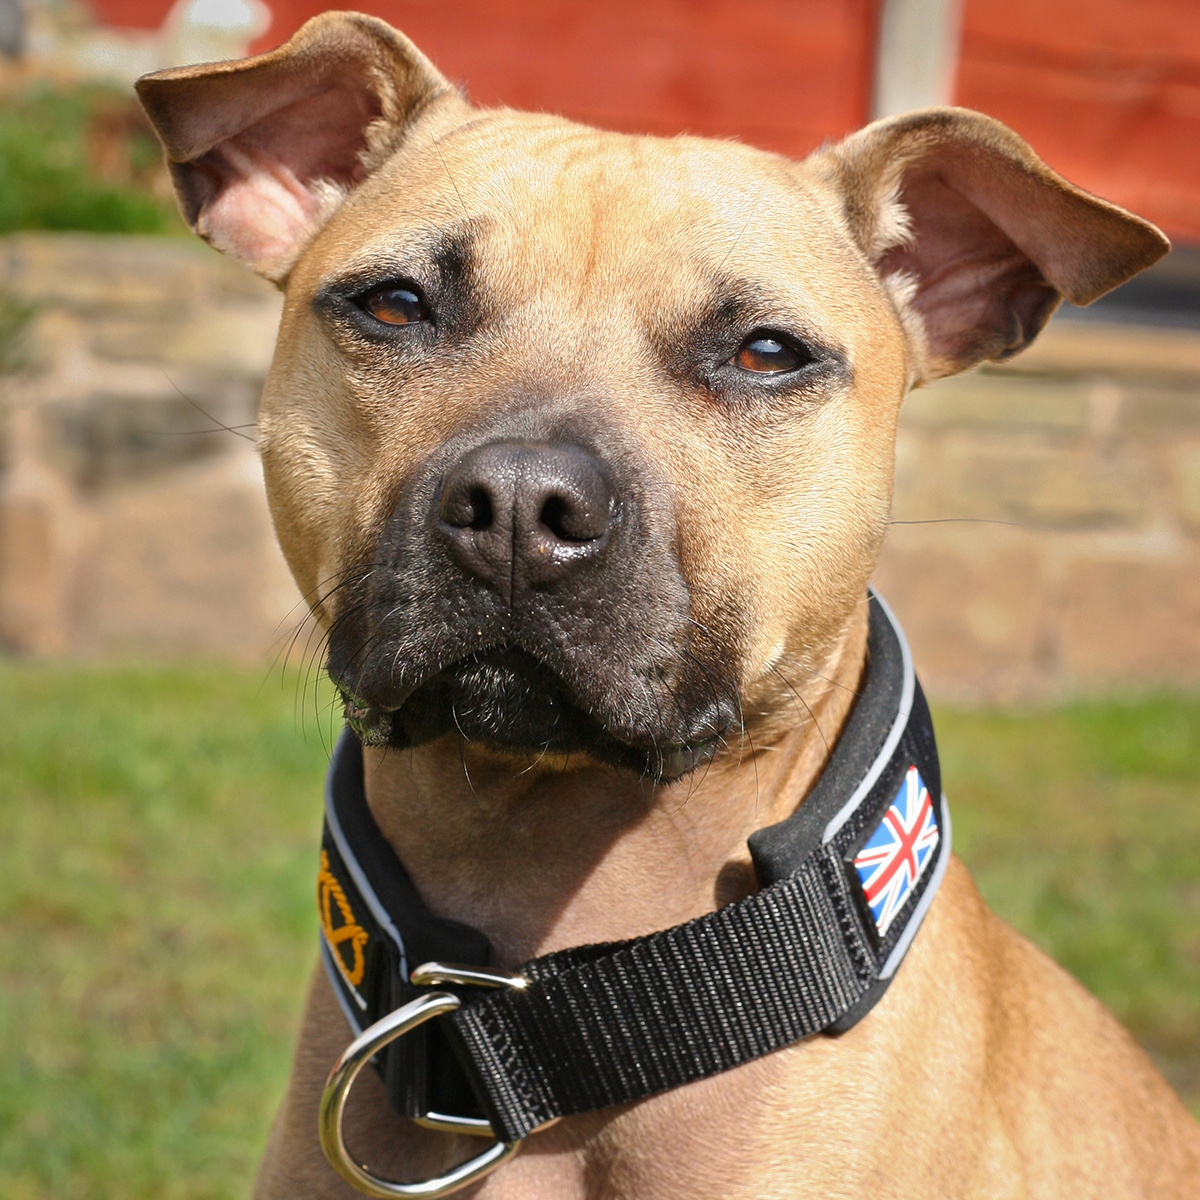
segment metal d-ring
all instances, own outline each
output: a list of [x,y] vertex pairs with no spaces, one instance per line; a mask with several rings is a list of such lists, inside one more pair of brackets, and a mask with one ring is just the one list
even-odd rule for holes
[[[482,1153],[437,1177],[408,1183],[382,1179],[354,1161],[345,1144],[343,1132],[344,1109],[351,1086],[361,1069],[385,1046],[430,1019],[450,1013],[461,1007],[461,1000],[450,992],[432,992],[410,1002],[371,1025],[350,1044],[335,1064],[327,1080],[319,1106],[319,1135],[322,1148],[333,1169],[358,1191],[381,1200],[443,1197],[474,1182],[512,1158],[520,1150],[522,1140],[506,1143],[497,1140]],[[422,985],[451,984],[485,987],[526,987],[526,978],[512,973],[450,964],[428,963],[412,971],[411,982]],[[427,1114],[418,1123],[445,1132],[495,1136],[489,1123],[484,1119]]]
[[[436,962],[429,962],[415,968],[410,975],[410,983],[419,986],[459,985],[494,989],[504,987],[524,989],[529,981],[520,974],[495,969]],[[413,1118],[416,1124],[434,1131],[483,1137],[495,1137],[490,1123],[486,1118],[459,1116],[428,1111]]]

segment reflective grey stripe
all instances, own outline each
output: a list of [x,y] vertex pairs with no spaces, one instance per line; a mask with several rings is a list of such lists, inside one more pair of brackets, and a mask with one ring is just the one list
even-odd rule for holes
[[877,592],[871,589],[870,594],[880,606],[898,639],[902,654],[903,676],[902,690],[899,707],[894,723],[875,761],[851,796],[826,827],[822,839],[822,844],[828,844],[855,811],[874,785],[882,772],[889,763],[908,722],[915,692],[915,674],[910,650],[903,632],[893,613]]
[[949,807],[943,792],[941,799],[941,820],[939,824],[940,842],[939,857],[925,891],[908,922],[902,935],[878,975],[878,979],[888,979],[895,973],[906,954],[931,904],[946,871],[951,853],[952,832]]
[[333,961],[325,939],[321,935],[319,942],[322,963],[329,979],[330,985],[348,1023],[356,1036],[362,1032],[363,1026],[357,1015],[350,1006],[344,993],[340,976]]
[[[323,929],[319,933],[321,951],[325,955],[327,971],[331,965],[336,969],[338,957],[337,952],[331,947]],[[350,993],[360,1010],[365,1012],[368,1006],[367,1002],[353,985],[352,985],[340,971],[342,986]]]
[[[333,796],[332,785],[335,772],[332,768],[327,772],[325,788],[325,811],[327,824],[341,857],[349,872],[359,893],[375,919],[395,944],[400,956],[399,973],[402,980],[407,981],[409,975],[404,941],[390,916],[372,889],[343,832],[337,817]],[[343,746],[347,743],[341,741],[335,753],[344,753]]]

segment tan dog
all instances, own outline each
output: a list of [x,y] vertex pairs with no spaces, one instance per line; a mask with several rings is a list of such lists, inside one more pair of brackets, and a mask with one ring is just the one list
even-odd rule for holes
[[[943,108],[880,122],[798,164],[729,142],[615,136],[548,116],[474,108],[400,35],[373,18],[327,13],[263,57],[159,73],[138,86],[167,150],[185,216],[203,238],[286,288],[282,325],[258,429],[275,525],[296,579],[329,637],[330,668],[361,724],[390,730],[391,746],[366,750],[370,809],[432,910],[485,931],[504,966],[562,947],[638,936],[712,910],[755,888],[745,839],[800,805],[847,716],[865,659],[865,591],[888,521],[897,415],[909,388],[1026,347],[1062,298],[1086,304],[1162,256],[1167,243],[1152,226],[1065,183],[1006,128],[979,114]],[[1200,1196],[1200,1130],[1131,1039],[1072,979],[989,913],[956,860],[893,987],[868,1017],[841,1038],[819,1037],[645,1102],[560,1121],[471,1193],[492,1198]],[[257,1184],[260,1197],[351,1196],[323,1159],[315,1134],[320,1087],[351,1034],[320,972],[312,985],[293,1075]],[[473,1140],[426,1132],[395,1116],[370,1071],[350,1098],[349,1143],[378,1173],[415,1180],[479,1150]]]

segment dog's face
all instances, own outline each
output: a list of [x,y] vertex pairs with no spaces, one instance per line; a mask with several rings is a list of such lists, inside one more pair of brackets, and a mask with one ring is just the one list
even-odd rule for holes
[[1158,231],[1060,181],[1012,134],[983,117],[943,110],[876,126],[799,164],[733,144],[611,135],[545,116],[471,109],[402,38],[377,21],[332,14],[311,23],[287,47],[255,61],[167,73],[140,86],[171,155],[186,214],[208,239],[286,285],[285,313],[260,415],[259,436],[277,532],[300,586],[329,635],[329,666],[365,739],[403,747],[453,734],[503,750],[556,758],[569,754],[674,779],[749,729],[765,738],[796,721],[796,693],[823,671],[863,594],[888,522],[896,415],[911,385],[1022,348],[1064,295],[1086,302],[1162,254]]
[[836,197],[765,154],[698,141],[654,141],[604,134],[556,120],[504,112],[480,116],[436,139],[413,137],[344,204],[290,276],[285,320],[259,423],[264,461],[288,557],[330,626],[330,670],[363,713],[367,733],[407,744],[459,730],[465,738],[528,750],[584,751],[658,773],[677,774],[750,715],[772,712],[799,670],[818,670],[865,585],[888,514],[894,420],[905,385],[904,347],[882,287],[839,229]]

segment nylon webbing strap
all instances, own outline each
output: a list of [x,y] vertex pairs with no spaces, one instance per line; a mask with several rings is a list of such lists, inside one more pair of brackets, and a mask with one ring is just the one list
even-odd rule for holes
[[[413,1118],[435,1113],[487,1118],[499,1139],[510,1144],[551,1119],[634,1101],[738,1066],[814,1034],[843,1032],[865,1016],[884,994],[928,910],[949,858],[950,832],[931,720],[901,632],[882,602],[872,594],[865,681],[827,764],[800,807],[788,820],[753,833],[748,844],[761,890],[740,901],[682,925],[627,942],[574,948],[535,959],[520,968],[530,983],[524,989],[453,987],[463,1007],[392,1042],[375,1060],[396,1110]],[[357,1032],[420,994],[409,978],[414,966],[433,961],[488,966],[492,950],[481,932],[431,914],[376,825],[366,802],[361,747],[348,730],[335,751],[328,780],[318,895],[326,972],[351,1026]]]
[[487,1114],[502,1141],[520,1139],[546,1120],[642,1098],[734,1067],[820,1031],[850,1010],[875,978],[874,953],[856,916],[842,865],[828,848],[809,859],[790,879],[698,920],[605,951],[597,957],[570,950],[527,964],[531,985],[522,991],[504,989],[475,998],[449,1018],[461,1051],[477,1068]]

